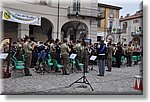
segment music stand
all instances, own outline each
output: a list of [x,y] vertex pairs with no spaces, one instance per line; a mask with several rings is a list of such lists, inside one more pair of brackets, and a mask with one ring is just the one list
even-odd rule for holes
[[93,68],[94,62],[96,60],[97,56],[92,55],[90,58],[90,59],[92,62],[92,67],[88,70],[95,71],[97,72],[98,71]]
[[[85,62],[84,62],[83,75],[83,76],[75,81],[69,85],[70,88],[73,84],[78,83],[83,83],[89,85],[93,92],[95,90],[93,88],[87,79],[85,73]],[[85,54],[85,46],[84,48],[84,56]],[[85,59],[85,56],[84,57]],[[81,81],[80,82],[80,80],[81,80]]]
[[8,53],[1,53],[0,55],[0,59],[6,59],[8,55]]
[[77,72],[73,67],[73,60],[75,60],[75,59],[77,55],[77,54],[72,53],[69,58],[71,59],[72,65],[71,71],[73,74],[73,71],[77,73]]

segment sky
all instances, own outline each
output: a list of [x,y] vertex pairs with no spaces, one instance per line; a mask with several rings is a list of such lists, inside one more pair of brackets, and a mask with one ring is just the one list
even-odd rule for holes
[[134,14],[138,9],[139,11],[139,6],[140,8],[139,4],[144,0],[98,0],[98,2],[111,5],[123,7],[122,8],[120,11],[120,16],[124,16],[129,13],[130,15]]

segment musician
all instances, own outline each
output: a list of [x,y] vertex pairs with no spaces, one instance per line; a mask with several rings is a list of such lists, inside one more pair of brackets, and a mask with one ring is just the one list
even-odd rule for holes
[[25,75],[28,76],[32,76],[30,73],[29,69],[31,64],[32,52],[32,48],[30,42],[29,44],[30,40],[30,39],[27,35],[25,38],[25,44],[24,42],[23,47],[25,52],[25,56],[24,54],[25,58],[25,68],[24,72],[25,70]]
[[111,72],[112,68],[112,58],[113,46],[112,47],[111,42],[109,42],[107,46],[107,66],[108,70],[105,70]]
[[78,39],[77,42],[75,46],[77,54],[77,59],[81,62],[82,61],[81,58],[81,43]]
[[127,64],[128,66],[132,66],[132,54],[133,48],[129,42],[127,49],[126,47],[126,49],[125,54],[126,52]]
[[97,61],[99,68],[99,72],[98,76],[104,76],[105,70],[105,65],[106,53],[106,49],[107,51],[106,45],[103,40],[101,40],[98,45],[97,48]]
[[121,58],[123,55],[123,50],[120,42],[118,43],[117,44],[115,56],[116,58],[116,65],[119,69],[121,65]]
[[64,38],[63,43],[61,46],[61,56],[63,67],[63,75],[69,75],[69,73],[67,73],[67,71],[68,65],[67,67],[68,61],[68,57],[70,50],[69,46],[67,44],[68,41],[65,39]]

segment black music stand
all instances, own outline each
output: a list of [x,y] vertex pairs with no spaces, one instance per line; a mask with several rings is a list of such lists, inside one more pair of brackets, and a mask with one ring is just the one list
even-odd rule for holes
[[93,68],[94,62],[96,60],[97,56],[92,55],[90,58],[90,61],[92,61],[92,64],[90,69],[88,70],[90,71],[94,71],[99,72]]
[[[69,85],[70,88],[73,84],[78,83],[83,83],[89,85],[92,91],[94,91],[93,87],[91,85],[87,79],[85,73],[85,62],[84,62],[83,75],[83,76],[75,81]],[[84,55],[85,55],[85,46],[84,48]],[[84,56],[84,57],[85,57],[85,56]]]
[[74,69],[73,65],[73,63],[74,65],[73,60],[75,60],[75,59],[77,55],[77,54],[72,53],[69,58],[71,60],[72,66],[71,71],[72,73],[75,72],[78,74],[76,70]]

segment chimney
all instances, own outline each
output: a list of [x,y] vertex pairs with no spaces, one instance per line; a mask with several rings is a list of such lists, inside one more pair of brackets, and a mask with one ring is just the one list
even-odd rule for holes
[[126,17],[129,17],[130,15],[131,14],[127,14]]
[[121,16],[121,20],[123,17],[124,16]]

